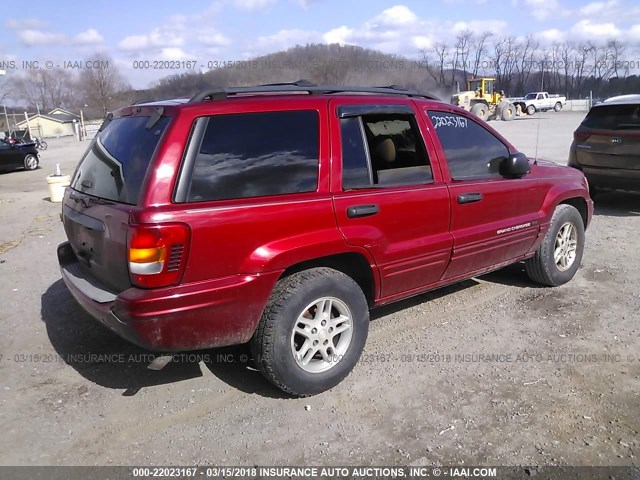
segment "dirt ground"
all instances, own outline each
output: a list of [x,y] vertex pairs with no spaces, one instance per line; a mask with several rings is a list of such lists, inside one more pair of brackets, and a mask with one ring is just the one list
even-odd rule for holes
[[[309,399],[289,399],[267,383],[246,361],[247,348],[241,347],[185,354],[159,372],[148,370],[149,353],[131,345],[92,321],[73,300],[60,279],[54,249],[66,239],[59,219],[60,205],[49,203],[45,179],[59,161],[64,173],[71,173],[86,145],[70,139],[51,140],[38,171],[0,174],[0,426],[3,432],[0,465],[122,465],[149,464],[304,465],[435,464],[534,465],[637,465],[640,445],[640,196],[618,193],[601,196],[588,234],[582,267],[573,281],[557,289],[539,288],[529,281],[519,265],[372,312],[371,332],[362,361],[341,386]],[[527,154],[537,155],[565,164],[572,133],[584,115],[570,112],[549,113],[493,125]]]

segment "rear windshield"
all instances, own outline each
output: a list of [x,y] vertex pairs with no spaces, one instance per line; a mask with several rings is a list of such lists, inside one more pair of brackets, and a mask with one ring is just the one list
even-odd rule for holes
[[169,122],[169,117],[162,117],[154,123],[150,116],[138,116],[134,117],[116,118],[109,122],[103,130],[98,133],[78,167],[71,182],[71,188],[101,198],[122,203],[137,204],[141,186],[158,143]]
[[627,104],[623,105],[600,105],[592,108],[582,123],[583,126],[594,129],[613,130],[640,130],[640,105],[636,104]]

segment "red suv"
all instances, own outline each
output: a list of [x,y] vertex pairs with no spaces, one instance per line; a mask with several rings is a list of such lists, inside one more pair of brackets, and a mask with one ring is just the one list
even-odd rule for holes
[[316,86],[302,81],[297,83],[209,90],[192,98],[130,106],[117,111],[105,121],[77,168],[63,202],[63,219],[68,241],[57,248],[62,275],[70,291],[87,312],[130,341],[157,352],[210,348],[250,342],[255,362],[272,383],[294,396],[314,394],[335,386],[353,369],[364,347],[368,331],[369,309],[522,261],[533,281],[555,287],[572,279],[583,255],[584,233],[594,210],[583,174],[575,169],[527,159],[488,125],[460,108],[397,87],[377,88]]

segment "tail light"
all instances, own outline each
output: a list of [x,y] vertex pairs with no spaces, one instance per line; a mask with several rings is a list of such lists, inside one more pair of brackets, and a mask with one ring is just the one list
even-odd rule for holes
[[580,142],[586,141],[590,136],[590,134],[586,132],[577,130],[574,133],[574,140]]
[[150,288],[174,285],[180,282],[185,269],[190,237],[190,231],[188,226],[184,224],[163,224],[161,225],[130,225],[128,235],[128,259],[129,271],[132,284],[144,288]]

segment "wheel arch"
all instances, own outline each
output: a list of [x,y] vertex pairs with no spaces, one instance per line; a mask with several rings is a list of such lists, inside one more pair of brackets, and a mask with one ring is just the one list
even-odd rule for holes
[[584,228],[586,230],[589,223],[587,203],[585,199],[581,197],[571,197],[573,198],[568,198],[561,201],[559,205],[565,204],[566,205],[570,205],[577,209],[582,219]]
[[344,252],[302,261],[292,265],[285,269],[281,275],[280,279],[295,273],[312,268],[326,267],[334,269],[347,275],[353,279],[361,288],[367,300],[369,307],[372,307],[375,301],[378,283],[371,264],[364,255],[356,252]]
[[544,219],[544,223],[548,225],[554,212],[558,205],[565,204],[570,205],[577,209],[580,214],[585,229],[585,231],[590,223],[593,212],[589,205],[588,197],[585,197],[585,187],[576,181],[568,189],[566,184],[564,185],[556,184],[549,190],[543,204],[541,212]]

